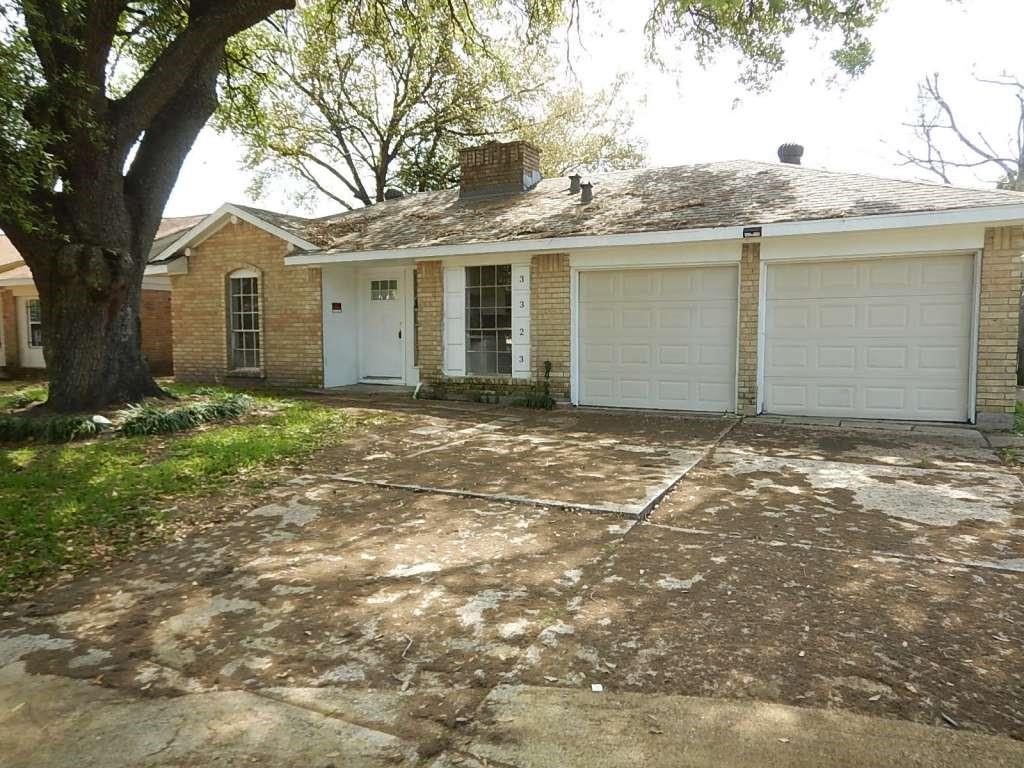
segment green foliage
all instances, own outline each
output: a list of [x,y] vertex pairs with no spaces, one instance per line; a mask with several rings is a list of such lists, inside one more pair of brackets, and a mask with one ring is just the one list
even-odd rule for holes
[[718,51],[726,49],[738,52],[744,65],[739,79],[751,89],[764,90],[769,86],[773,76],[786,66],[784,45],[799,29],[838,37],[838,43],[832,52],[832,60],[839,71],[851,76],[861,75],[872,62],[873,51],[865,32],[874,24],[885,5],[885,0],[774,0],[770,2],[751,2],[747,0],[655,0],[646,27],[650,55],[654,60],[663,61],[659,48],[666,42],[678,49],[687,47],[702,65],[710,62]]
[[38,441],[55,443],[86,439],[100,433],[100,427],[92,421],[90,417],[82,416],[27,416],[7,414],[0,414],[0,443],[9,443]]
[[552,409],[556,403],[550,392],[550,376],[552,365],[550,361],[544,361],[544,379],[535,385],[526,393],[513,399],[512,404],[516,406],[548,410]]
[[0,407],[11,409],[19,409],[27,407],[35,403],[45,401],[47,396],[47,388],[44,386],[30,386],[18,389],[10,394],[4,395],[0,395]]
[[120,422],[120,430],[126,435],[136,436],[175,432],[193,428],[208,422],[223,421],[239,417],[251,409],[254,402],[252,398],[243,394],[228,394],[219,396],[212,400],[195,402],[178,407],[168,409],[152,403],[130,406],[124,413]]
[[182,500],[215,492],[229,485],[241,492],[259,487],[266,473],[240,480],[244,474],[302,459],[323,446],[327,440],[341,440],[347,432],[371,423],[369,419],[351,416],[346,412],[312,403],[273,398],[259,398],[259,403],[270,415],[252,423],[218,425],[207,430],[163,437],[157,452],[153,438],[133,437],[57,446],[39,444],[0,450],[0,569],[0,597],[25,589],[59,570],[80,570],[108,556],[128,551],[149,538],[164,536],[173,505]]

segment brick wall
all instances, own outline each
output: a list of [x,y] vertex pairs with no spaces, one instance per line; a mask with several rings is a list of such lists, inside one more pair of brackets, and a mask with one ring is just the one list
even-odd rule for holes
[[1016,399],[1017,344],[1018,340],[1021,287],[1021,256],[1024,252],[1024,226],[986,229],[985,245],[982,257],[978,352],[977,403],[979,425],[998,427],[1011,425]]
[[416,341],[420,380],[427,383],[438,381],[443,377],[443,270],[441,261],[430,261],[416,263],[417,316]]
[[0,365],[12,370],[19,367],[19,344],[16,320],[16,307],[15,298],[9,289],[0,289],[0,323],[2,321],[4,346],[4,359],[0,361]]
[[759,243],[743,243],[739,272],[740,290],[738,350],[737,394],[736,411],[741,414],[754,415],[757,411],[758,314],[759,309],[760,247]]
[[245,222],[227,225],[192,251],[188,274],[172,276],[173,359],[176,379],[197,381],[221,381],[228,377],[227,278],[230,273],[240,268],[253,268],[261,272],[263,327],[263,378],[270,384],[286,386],[320,386],[323,379],[321,277],[319,269],[289,268],[284,265],[287,243]]
[[568,254],[546,254],[534,256],[531,260],[530,332],[531,340],[531,377],[537,381],[543,380],[545,360],[552,362],[551,381],[551,393],[557,397],[568,397],[570,386],[570,271]]
[[143,290],[140,303],[141,335],[142,351],[147,360],[152,374],[160,376],[170,375],[173,371],[173,349],[171,315],[171,291]]
[[523,190],[524,177],[540,171],[540,151],[534,146],[522,140],[505,143],[494,142],[478,147],[465,149],[460,151],[461,195],[487,194],[493,192]]

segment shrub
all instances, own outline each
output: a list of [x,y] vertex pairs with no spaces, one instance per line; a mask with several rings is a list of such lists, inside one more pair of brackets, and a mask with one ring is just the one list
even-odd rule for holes
[[49,442],[69,442],[94,436],[100,432],[100,426],[92,421],[90,417],[85,416],[31,417],[7,414],[0,416],[0,442],[23,442],[33,440],[39,440]]
[[531,408],[548,410],[553,408],[555,404],[555,400],[550,393],[550,376],[552,365],[550,361],[545,361],[544,366],[544,379],[540,384],[536,385],[524,394],[513,399],[512,404],[518,406]]
[[147,435],[176,432],[192,428],[204,423],[231,419],[240,416],[252,408],[253,400],[249,396],[241,394],[222,394],[212,401],[191,403],[178,407],[165,409],[151,403],[129,407],[122,415],[120,430],[127,435]]

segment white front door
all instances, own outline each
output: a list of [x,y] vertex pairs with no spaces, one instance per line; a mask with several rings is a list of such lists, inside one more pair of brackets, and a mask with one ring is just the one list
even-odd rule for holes
[[764,381],[766,412],[779,414],[962,422],[968,419],[968,401],[973,298],[973,258],[970,254],[811,263],[772,264],[767,267]]
[[368,274],[361,280],[362,298],[361,347],[361,377],[366,380],[396,383],[404,382],[406,332],[404,320],[405,310],[403,275],[401,271]]
[[43,354],[42,329],[40,305],[38,298],[17,297],[16,304],[20,367],[27,368],[45,368],[45,362]]
[[585,405],[728,412],[734,408],[736,384],[737,272],[735,266],[594,271],[580,273],[579,324],[579,358],[580,402]]

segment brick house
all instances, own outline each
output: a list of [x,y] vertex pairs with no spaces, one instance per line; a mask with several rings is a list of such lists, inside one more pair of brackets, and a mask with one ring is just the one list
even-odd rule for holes
[[[44,369],[46,365],[43,353],[41,315],[38,296],[31,272],[7,238],[0,236],[0,371],[7,375],[28,373]],[[173,355],[171,315],[170,280],[164,275],[147,274],[144,278],[140,312],[142,349],[154,375],[170,375],[173,371]],[[166,218],[161,223],[151,252],[159,252],[189,229],[204,220],[205,216]]]
[[331,387],[366,382],[514,390],[538,382],[550,361],[553,392],[579,405],[818,416],[1008,424],[1014,409],[1024,215],[1024,194],[954,188],[806,168],[780,150],[781,164],[741,161],[596,174],[581,189],[578,178],[540,179],[538,150],[522,141],[465,150],[460,189],[415,194],[336,216],[310,220],[229,204],[155,255],[153,270],[171,279],[176,375],[197,381],[255,377],[277,384]]

